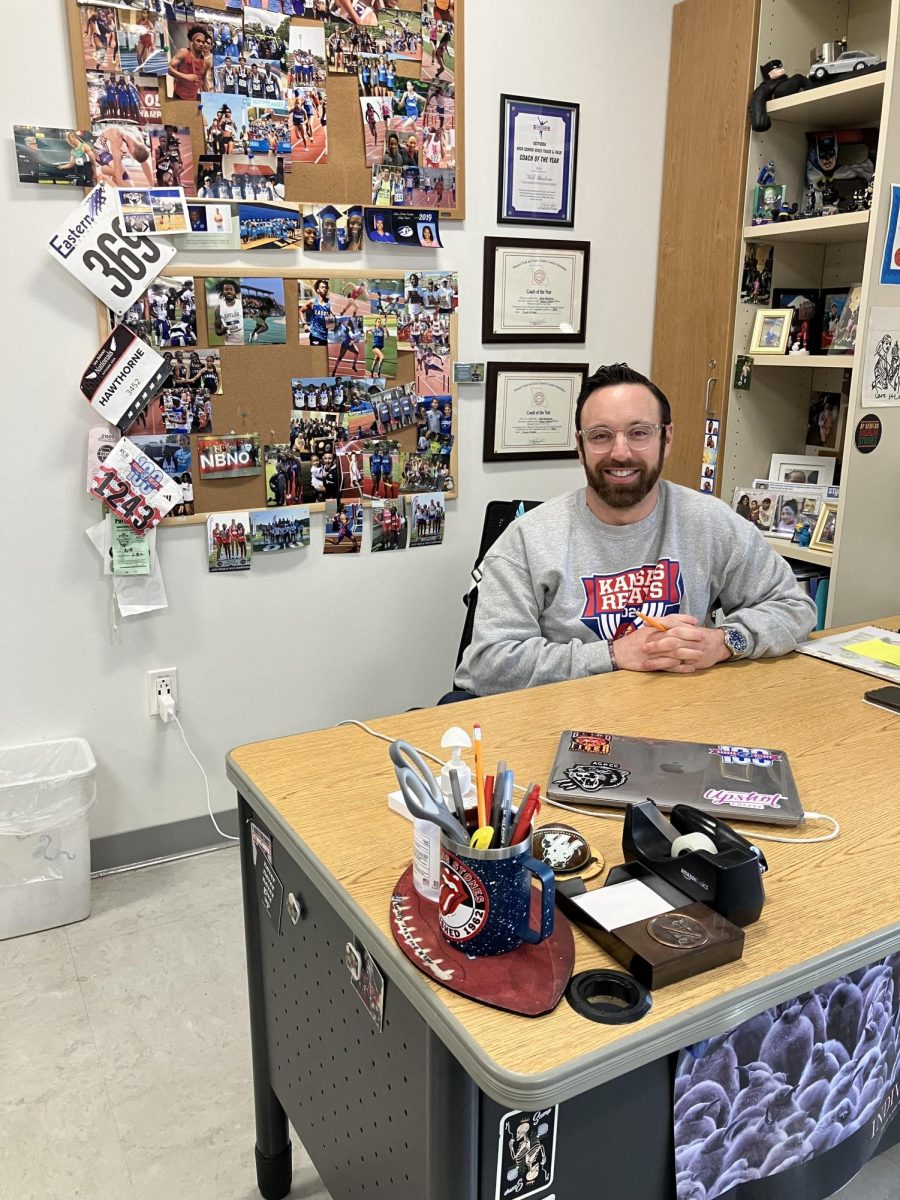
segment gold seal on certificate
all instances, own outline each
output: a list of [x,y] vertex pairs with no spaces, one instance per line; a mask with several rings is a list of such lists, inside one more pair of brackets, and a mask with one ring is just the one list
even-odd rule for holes
[[572,458],[576,456],[574,420],[577,397],[587,375],[587,364],[567,364],[555,367],[542,363],[489,363],[487,368],[484,461]]
[[528,239],[486,238],[485,242],[482,338],[483,342],[584,342],[590,243],[574,241],[536,241]]

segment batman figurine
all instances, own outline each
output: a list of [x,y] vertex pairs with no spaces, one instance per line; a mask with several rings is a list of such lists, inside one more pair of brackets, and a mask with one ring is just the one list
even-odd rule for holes
[[781,60],[773,59],[761,65],[760,70],[763,82],[754,91],[748,109],[751,127],[754,132],[766,132],[771,126],[771,120],[767,113],[767,103],[773,99],[788,96],[810,88],[811,84],[807,76],[800,73],[788,76]]

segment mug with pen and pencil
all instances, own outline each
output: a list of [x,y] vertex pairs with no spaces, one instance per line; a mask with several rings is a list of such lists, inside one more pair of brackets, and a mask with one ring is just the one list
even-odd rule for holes
[[[514,774],[500,761],[495,774],[485,776],[480,725],[474,728],[476,810],[474,829],[463,800],[464,789],[460,782],[460,768],[451,765],[448,771],[450,797],[446,799],[438,782],[416,750],[405,742],[396,741],[389,746],[403,798],[414,820],[413,883],[420,897],[437,905],[438,926],[444,942],[468,956],[493,956],[516,950],[524,944],[536,945],[553,935],[555,888],[553,871],[532,854],[532,822],[540,807],[540,790],[537,784],[530,785],[518,810],[513,809]],[[539,921],[532,925],[532,879],[541,885]]]

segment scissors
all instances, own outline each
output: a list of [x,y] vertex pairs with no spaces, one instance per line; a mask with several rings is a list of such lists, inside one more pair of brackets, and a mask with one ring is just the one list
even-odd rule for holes
[[411,745],[400,739],[390,744],[389,752],[407,808],[414,817],[436,823],[449,837],[463,845],[468,845],[468,833],[459,821],[452,816],[445,803],[438,784],[424,760]]

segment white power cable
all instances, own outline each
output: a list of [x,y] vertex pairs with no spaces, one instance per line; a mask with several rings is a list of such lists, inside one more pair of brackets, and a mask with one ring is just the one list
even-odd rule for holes
[[[840,824],[835,818],[828,814],[809,811],[804,815],[803,823],[814,820],[824,820],[830,822],[833,828],[829,833],[807,838],[791,838],[754,832],[748,835],[748,840],[754,842],[758,840],[788,844],[812,844],[832,841],[840,835]],[[603,812],[568,805],[540,794],[540,802],[572,813],[582,817],[619,821],[624,821],[624,814]],[[373,737],[391,744],[396,738],[377,732],[361,721],[352,719],[347,719],[337,723],[338,726],[350,725],[357,726]],[[422,756],[443,766],[444,760],[430,752],[418,747],[414,747]],[[521,785],[515,784],[515,790],[525,793],[528,789]],[[740,824],[740,819],[730,814],[732,820]]]
[[174,721],[178,728],[187,750],[201,772],[204,782],[207,808],[210,818],[216,831],[222,839],[238,842],[239,838],[225,833],[218,825],[211,806],[210,786],[207,774],[202,764],[189,745],[185,732],[174,710],[174,703],[170,697],[159,697],[159,704],[160,715],[164,722]]

